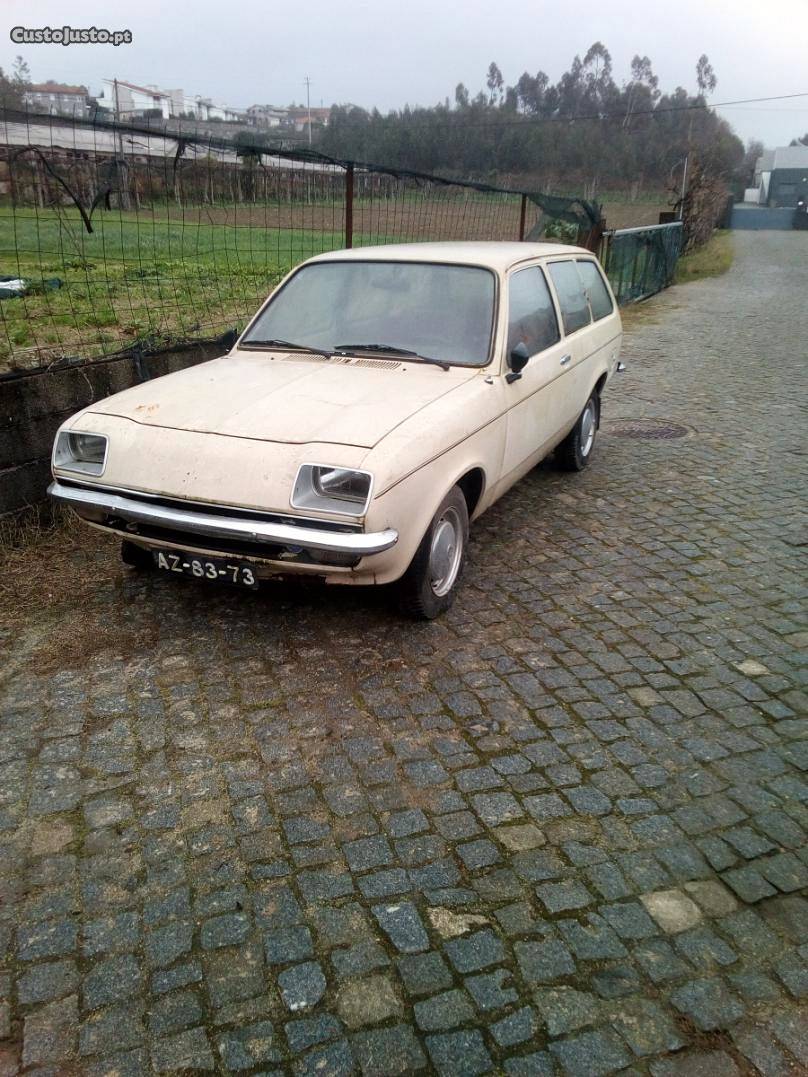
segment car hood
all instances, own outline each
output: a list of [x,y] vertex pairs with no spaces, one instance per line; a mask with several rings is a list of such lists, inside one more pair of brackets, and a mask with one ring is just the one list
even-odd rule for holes
[[367,359],[325,359],[281,353],[235,353],[136,386],[89,407],[86,411],[122,417],[143,425],[293,444],[319,442],[371,448],[392,430],[427,405],[449,393],[478,374],[478,370],[453,367],[447,372],[428,364]]

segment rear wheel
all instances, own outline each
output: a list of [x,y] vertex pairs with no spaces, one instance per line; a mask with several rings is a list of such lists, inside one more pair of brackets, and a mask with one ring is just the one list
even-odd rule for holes
[[589,464],[599,423],[600,401],[598,393],[593,392],[572,430],[557,448],[555,453],[556,461],[565,471],[581,471]]
[[403,612],[421,619],[434,619],[451,606],[464,567],[469,528],[467,504],[461,489],[455,485],[445,498],[435,515],[407,571],[398,584],[399,604]]
[[128,540],[124,539],[121,543],[121,558],[123,562],[131,567],[142,570],[153,567],[154,562],[150,551]]

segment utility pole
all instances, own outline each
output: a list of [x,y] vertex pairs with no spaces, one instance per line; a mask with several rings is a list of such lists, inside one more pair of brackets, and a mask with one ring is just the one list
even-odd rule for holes
[[307,75],[304,80],[307,91],[307,102],[308,124],[308,140],[310,147],[312,143],[311,109],[310,102],[310,90],[311,80]]
[[687,187],[687,179],[689,160],[689,150],[684,159],[681,193],[679,219],[683,221],[684,213],[684,203]]

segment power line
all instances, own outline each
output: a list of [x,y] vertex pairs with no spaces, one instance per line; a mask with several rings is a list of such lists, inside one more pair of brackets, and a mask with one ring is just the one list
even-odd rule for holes
[[[487,127],[499,129],[505,126],[529,126],[547,123],[567,123],[616,119],[623,120],[645,115],[654,116],[678,112],[699,111],[735,107],[752,104],[808,97],[808,91],[798,93],[711,103],[694,102],[683,105],[659,106],[649,109],[623,110],[612,112],[601,112],[560,116],[533,117],[522,115],[518,117],[493,121],[442,121],[428,122],[407,120],[400,112],[378,117],[382,122],[397,121],[409,129],[421,127],[433,130],[441,127],[466,129]],[[365,121],[339,120],[337,126],[341,128],[354,127],[366,129],[379,120],[369,119]]]

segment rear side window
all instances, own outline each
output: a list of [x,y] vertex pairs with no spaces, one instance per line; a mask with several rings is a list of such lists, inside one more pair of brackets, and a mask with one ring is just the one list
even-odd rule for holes
[[571,261],[550,263],[549,269],[558,295],[565,332],[571,334],[590,323],[590,314],[588,301],[575,263]]
[[597,321],[611,314],[613,309],[612,301],[600,270],[596,263],[590,260],[581,260],[576,263],[585,289],[589,299],[593,318]]
[[534,355],[560,340],[559,328],[552,299],[542,270],[535,266],[516,272],[511,276],[509,286],[509,317],[508,354],[518,343],[524,343],[530,355]]

